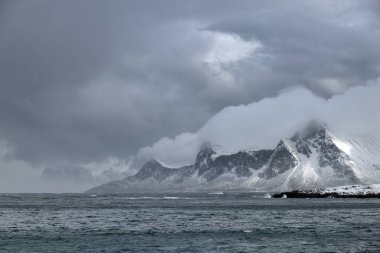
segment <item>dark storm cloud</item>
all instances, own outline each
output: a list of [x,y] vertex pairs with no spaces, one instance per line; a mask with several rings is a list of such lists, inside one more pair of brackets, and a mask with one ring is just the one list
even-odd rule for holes
[[[211,116],[226,106],[252,102],[275,96],[290,87],[303,86],[326,98],[379,76],[379,29],[375,20],[367,17],[375,7],[369,0],[362,4],[349,1],[218,1],[144,1],[83,1],[13,1],[0,6],[0,138],[14,146],[15,157],[39,164],[52,163],[64,160],[83,162],[102,159],[107,156],[127,157],[143,146],[149,145],[163,136],[173,136],[182,132],[195,131]],[[225,48],[227,42],[227,50],[233,50],[228,59],[218,54]],[[250,48],[255,43],[260,46]]]

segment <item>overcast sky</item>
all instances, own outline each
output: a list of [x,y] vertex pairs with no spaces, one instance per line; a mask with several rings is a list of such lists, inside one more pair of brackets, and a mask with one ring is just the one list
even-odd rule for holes
[[[354,87],[376,82],[380,74],[380,1],[321,0],[311,1],[259,1],[245,0],[154,1],[40,0],[32,1],[2,0],[0,4],[0,138],[3,170],[9,170],[9,163],[18,162],[27,167],[43,167],[61,163],[84,164],[103,161],[109,157],[128,160],[138,152],[165,137],[170,139],[185,133],[196,133],[216,114],[226,107],[251,104],[286,93],[305,94],[319,101],[325,101]],[[300,98],[299,107],[307,107],[309,100]]]

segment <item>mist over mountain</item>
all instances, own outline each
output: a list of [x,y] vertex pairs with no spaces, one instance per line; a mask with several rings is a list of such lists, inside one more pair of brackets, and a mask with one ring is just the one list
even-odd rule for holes
[[250,150],[273,149],[281,138],[291,136],[313,120],[323,122],[334,132],[347,135],[368,135],[380,140],[380,113],[378,109],[380,105],[380,80],[367,83],[364,87],[351,88],[341,95],[337,95],[327,100],[321,98],[304,89],[295,89],[281,94],[277,97],[265,99],[261,101],[243,105],[226,107],[212,117],[197,132],[186,132],[171,138],[165,137],[150,146],[140,149],[137,157],[141,159],[155,159],[173,165],[191,164],[202,144],[208,142],[221,146],[231,152],[237,152],[244,149]]
[[148,162],[133,176],[93,188],[88,192],[105,193],[114,193],[148,191],[219,191],[238,190],[263,191],[280,191],[308,189],[354,184],[369,184],[380,183],[380,140],[367,136],[347,136],[332,132],[323,124],[312,120],[306,127],[295,133],[292,137],[279,140],[275,149],[253,150],[242,150],[236,153],[224,154],[219,147],[215,148],[210,144],[203,145],[196,157],[194,164],[177,168],[167,168],[154,159]]
[[41,182],[46,187],[50,185],[55,185],[55,189],[59,192],[65,191],[68,192],[72,192],[83,191],[89,188],[112,181],[121,179],[126,177],[129,174],[125,171],[120,171],[114,168],[110,168],[96,172],[98,173],[93,172],[88,168],[70,165],[62,165],[64,166],[48,167],[44,169],[41,174]]

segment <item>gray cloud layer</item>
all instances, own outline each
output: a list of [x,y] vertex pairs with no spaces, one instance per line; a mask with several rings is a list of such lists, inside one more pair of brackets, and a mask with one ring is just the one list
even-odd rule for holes
[[132,155],[140,148],[155,142],[163,136],[174,136],[182,132],[193,132],[203,125],[211,116],[226,106],[244,104],[275,96],[292,87],[301,86],[324,98],[344,92],[347,88],[364,84],[380,75],[380,26],[377,14],[380,8],[377,1],[164,1],[158,4],[153,1],[54,1],[1,1],[0,13],[0,138],[13,147],[15,158],[39,165],[67,161],[82,163],[103,159],[108,156],[125,157]]

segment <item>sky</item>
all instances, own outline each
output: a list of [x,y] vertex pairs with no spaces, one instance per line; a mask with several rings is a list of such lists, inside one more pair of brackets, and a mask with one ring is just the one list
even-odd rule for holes
[[189,163],[202,142],[211,141],[234,149],[272,147],[277,139],[285,137],[311,118],[317,118],[338,128],[342,126],[356,132],[368,132],[377,136],[380,94],[378,87],[380,72],[380,1],[363,0],[273,1],[233,0],[181,1],[169,0],[157,1],[43,0],[30,1],[2,0],[0,7],[0,191],[33,191],[42,168],[68,164],[85,166],[94,169],[124,164],[128,170],[132,159],[137,166],[152,157],[173,164]]

